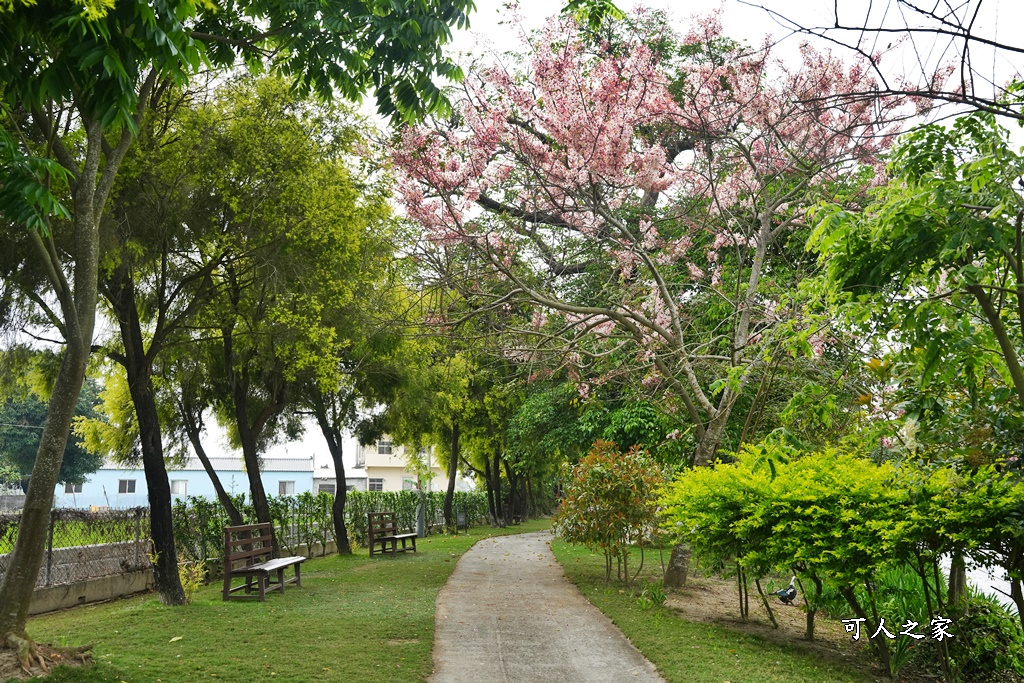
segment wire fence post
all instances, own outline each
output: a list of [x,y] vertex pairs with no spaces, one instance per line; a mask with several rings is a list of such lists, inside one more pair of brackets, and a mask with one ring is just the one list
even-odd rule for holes
[[55,522],[56,510],[51,510],[48,531],[47,554],[47,558],[45,576],[45,585],[50,586],[51,584],[53,549],[54,528]]
[[133,558],[133,567],[137,569],[140,565],[140,558],[139,549],[141,525],[141,518],[142,508],[136,508],[134,516],[134,529],[135,535],[133,549],[134,547]]

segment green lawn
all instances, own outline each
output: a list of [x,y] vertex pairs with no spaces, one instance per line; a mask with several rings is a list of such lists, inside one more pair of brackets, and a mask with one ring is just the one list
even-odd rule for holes
[[[39,641],[65,645],[95,644],[96,667],[62,670],[42,680],[81,683],[224,681],[423,681],[431,671],[435,599],[459,558],[474,542],[493,534],[533,531],[548,527],[547,521],[536,521],[506,530],[478,528],[457,537],[435,536],[421,541],[419,554],[369,559],[364,550],[351,557],[335,556],[310,560],[304,565],[302,588],[289,587],[285,595],[271,594],[266,602],[221,602],[219,583],[202,589],[192,606],[165,608],[152,596],[136,597],[33,618],[28,630]],[[644,609],[629,593],[604,584],[601,556],[557,541],[552,544],[569,577],[596,606],[609,615],[670,682],[691,683],[870,683],[872,677],[749,635],[681,620],[663,608]]]
[[29,621],[29,632],[37,641],[63,645],[95,644],[96,666],[88,669],[63,669],[42,680],[80,683],[117,682],[138,683],[204,681],[252,682],[257,681],[423,681],[431,670],[435,600],[459,558],[476,541],[495,534],[528,532],[548,528],[546,519],[503,530],[478,527],[456,537],[435,536],[419,541],[419,553],[370,559],[364,550],[350,557],[335,556],[310,560],[303,565],[303,588],[290,587],[284,595],[270,594],[266,602],[221,602],[220,583],[202,588],[191,606],[166,608],[151,594],[37,617]]
[[664,607],[643,607],[638,600],[616,583],[606,584],[604,580],[604,559],[600,553],[592,553],[581,546],[574,546],[555,540],[552,546],[568,577],[594,605],[604,612],[655,665],[668,683],[864,683],[876,680],[866,673],[854,671],[816,656],[765,641],[755,636],[705,624],[684,621]]

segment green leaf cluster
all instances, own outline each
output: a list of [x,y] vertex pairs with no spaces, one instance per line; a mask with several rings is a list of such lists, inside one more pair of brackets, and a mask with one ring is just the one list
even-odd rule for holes
[[628,583],[632,582],[628,572],[629,546],[648,543],[656,533],[657,500],[654,493],[665,482],[662,470],[646,452],[636,447],[622,454],[613,442],[596,441],[589,453],[574,466],[565,466],[563,501],[553,524],[554,531],[566,541],[603,551],[606,561],[606,577],[610,578],[613,559],[619,563],[619,576]]
[[[969,471],[908,461],[899,466],[888,462],[879,464],[857,454],[830,449],[794,456],[793,450],[767,443],[740,449],[733,462],[683,472],[661,493],[662,527],[680,542],[688,543],[702,556],[717,560],[735,557],[744,570],[761,577],[776,571],[793,572],[814,582],[817,594],[805,596],[812,610],[820,606],[823,582],[832,585],[874,632],[882,605],[875,594],[883,577],[907,569],[916,576],[918,601],[926,606],[927,617],[952,616],[955,620],[971,611],[947,601],[940,577],[940,558],[959,552],[981,566],[999,570],[1011,580],[1011,592],[1019,608],[1024,567],[1024,481],[1015,467],[988,465]],[[871,642],[882,661],[898,669],[902,652],[898,641],[889,653],[883,639]],[[937,646],[949,671],[957,666],[949,651]],[[882,613],[890,622],[905,615]]]

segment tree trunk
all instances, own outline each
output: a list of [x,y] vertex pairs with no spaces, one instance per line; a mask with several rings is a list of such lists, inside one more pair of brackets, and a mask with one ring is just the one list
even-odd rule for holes
[[708,425],[703,436],[699,441],[694,456],[694,467],[708,466],[713,462],[718,448],[722,440],[731,410],[731,404],[727,404],[721,408]]
[[494,490],[493,486],[490,462],[490,458],[484,456],[484,466],[485,470],[484,475],[486,492],[489,514],[492,526],[498,526],[497,515],[494,498]]
[[198,426],[192,419],[192,415],[186,412],[189,408],[186,404],[181,404],[182,419],[186,432],[194,451],[211,480],[218,498],[232,525],[239,526],[244,524],[244,519],[236,507],[231,497],[224,488],[201,442]]
[[1024,628],[1024,590],[1022,590],[1021,572],[1024,570],[1024,545],[1019,541],[1015,541],[1011,549],[1010,555],[1007,562],[1004,567],[1007,571],[1010,583],[1010,595],[1017,609],[1022,628]]
[[1022,590],[1022,583],[1020,579],[1011,577],[1010,580],[1010,596],[1017,608],[1018,614],[1022,629],[1024,629],[1024,590]]
[[536,505],[533,489],[532,479],[528,472],[524,478],[524,488],[526,499],[526,511],[528,516],[532,518],[537,516]]
[[342,437],[341,432],[329,423],[326,413],[316,409],[316,417],[327,442],[334,466],[336,475],[335,499],[332,508],[332,517],[338,554],[351,555],[352,551],[345,518],[345,509],[347,502],[346,474],[343,459],[343,452]]
[[103,131],[99,122],[83,117],[82,126],[85,133],[85,157],[81,168],[68,168],[74,174],[71,183],[74,206],[72,253],[73,286],[65,277],[66,269],[53,246],[43,243],[50,238],[32,232],[30,236],[58,301],[63,319],[66,345],[52,394],[19,524],[18,536],[0,587],[0,646],[11,645],[11,636],[24,637],[30,604],[44,553],[53,498],[79,395],[84,381],[94,330],[97,305],[100,249],[99,224],[111,182],[123,158],[124,138],[100,172],[103,153]]
[[947,604],[950,606],[958,605],[966,595],[966,566],[963,554],[959,552],[954,552],[951,557],[951,563],[948,578],[948,597]]
[[444,501],[444,519],[446,528],[451,531],[455,531],[453,509],[453,501],[460,454],[459,438],[460,436],[460,426],[458,421],[453,421],[451,439],[451,454],[448,475],[448,484]]
[[[30,237],[63,316],[65,348],[51,398],[19,525],[18,536],[0,587],[0,645],[12,645],[12,636],[24,637],[30,603],[43,557],[54,493],[79,395],[83,385],[93,337],[98,296],[100,245],[99,227],[108,197],[122,161],[135,136],[125,125],[115,146],[109,145],[100,122],[84,114],[80,119],[84,155],[80,167],[73,163],[68,166],[71,176],[69,183],[74,204],[70,264],[62,261],[49,236],[30,230]],[[134,122],[139,125],[158,73],[154,68],[142,86]],[[49,126],[45,124],[36,127],[45,133]],[[73,277],[71,281],[65,275],[70,271]]]
[[344,466],[340,465],[341,457],[340,452],[336,461],[336,472],[340,470],[342,476],[337,478],[335,498],[332,508],[332,518],[334,526],[337,552],[342,555],[352,555],[352,550],[345,518],[345,509],[347,502],[347,490],[344,477]]
[[817,608],[820,603],[823,590],[822,580],[813,573],[809,575],[815,587],[815,595],[812,601],[807,598],[808,595],[799,579],[798,582],[799,587],[804,596],[804,600],[807,614],[805,636],[807,640],[812,641],[815,639],[815,620]]
[[17,540],[0,588],[0,643],[7,645],[7,636],[11,634],[24,638],[29,607],[46,547],[47,534],[54,493],[78,398],[85,376],[89,345],[70,340],[63,357],[50,402],[18,529]]
[[509,487],[508,498],[506,506],[506,525],[514,523],[517,513],[516,499],[519,486],[519,482],[518,477],[507,461],[502,461],[505,470],[506,478],[509,483]]
[[162,602],[169,605],[182,605],[186,602],[178,571],[178,561],[174,539],[170,486],[163,455],[161,429],[152,378],[152,356],[147,354],[137,307],[134,285],[123,264],[114,271],[108,283],[108,298],[118,318],[124,353],[122,359],[137,420],[150,509],[150,531],[156,557],[153,569],[155,586]]
[[755,578],[755,585],[764,607],[774,629],[778,629],[779,628],[777,620],[771,607],[768,599],[760,583],[759,578]]
[[495,511],[499,526],[503,528],[507,525],[501,493],[501,468],[500,470],[501,458],[500,451],[496,450],[494,456],[494,464],[492,470],[494,494],[495,500]]
[[273,524],[268,501],[262,481],[258,455],[255,439],[252,433],[242,437],[243,458],[249,483],[254,510],[259,523],[271,523],[271,531],[275,557],[280,557],[280,549]]
[[680,588],[686,585],[692,550],[687,544],[680,544],[673,548],[668,565],[663,578],[663,586],[666,588]]
[[[328,412],[328,405],[322,393],[315,386],[311,390],[310,397],[314,415],[328,446],[335,469],[336,479],[335,497],[332,507],[332,518],[338,554],[352,555],[351,543],[348,535],[345,514],[347,495],[346,474],[343,459],[343,437],[340,419],[332,419]],[[331,400],[338,399],[336,395]],[[337,415],[332,409],[332,415]]]
[[261,475],[257,442],[259,434],[269,421],[284,408],[284,386],[282,382],[266,393],[272,395],[268,402],[254,419],[250,422],[249,394],[252,387],[247,365],[242,362],[240,371],[235,370],[233,327],[228,326],[222,329],[222,337],[224,366],[230,388],[235,417],[235,422],[242,448],[244,462],[254,509],[258,522],[270,524],[273,552],[275,557],[280,557],[280,549]]
[[164,463],[158,414],[151,380],[148,374],[132,377],[134,373],[129,369],[129,385],[138,421],[150,510],[150,531],[157,560],[154,566],[154,582],[162,603],[169,605],[182,605],[186,602],[178,571],[178,560],[174,541],[170,485]]
[[861,625],[861,637],[868,639],[880,661],[886,674],[890,676],[891,668],[891,659],[885,638],[871,639],[870,636],[877,631],[877,622],[867,615],[857,599],[853,587],[844,587],[839,590],[858,618],[865,620]]

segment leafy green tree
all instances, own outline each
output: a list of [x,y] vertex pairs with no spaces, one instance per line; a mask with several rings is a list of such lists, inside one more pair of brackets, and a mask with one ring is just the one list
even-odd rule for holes
[[[77,4],[60,1],[6,4],[0,8],[0,84],[3,100],[0,169],[11,180],[0,197],[0,212],[16,226],[41,276],[32,291],[45,284],[57,306],[52,311],[43,296],[34,298],[65,339],[64,365],[57,379],[14,554],[0,589],[0,641],[17,646],[25,663],[33,650],[24,630],[31,593],[40,564],[52,494],[93,338],[101,242],[99,228],[113,184],[147,105],[168,80],[185,81],[199,69],[204,56],[218,66],[233,64],[239,54],[256,67],[267,53],[284,56],[276,64],[303,85],[324,94],[336,88],[351,99],[372,84],[382,110],[399,116],[440,109],[444,102],[429,80],[434,73],[457,73],[440,53],[452,25],[464,25],[471,4],[465,0],[390,4],[386,8],[356,3],[278,3],[244,2],[215,7],[188,1],[172,7],[141,2]],[[172,547],[165,549],[155,578],[162,598],[173,605],[184,602]],[[70,210],[58,200],[60,181],[66,181]]]
[[654,492],[665,483],[661,470],[649,455],[637,448],[621,454],[613,442],[597,441],[589,453],[574,466],[567,468],[562,503],[553,525],[555,532],[567,541],[603,550],[606,562],[606,580],[610,580],[613,562],[617,564],[619,577],[629,586],[635,576],[630,576],[628,560],[630,545],[643,546],[656,531],[657,500]]
[[[734,558],[758,577],[772,570],[795,570],[813,581],[817,595],[808,596],[808,635],[813,636],[813,613],[825,579],[832,581],[871,634],[877,629],[877,610],[872,602],[870,616],[855,588],[866,584],[899,558],[887,551],[887,535],[897,530],[903,493],[891,483],[895,469],[890,465],[878,466],[859,457],[830,450],[798,457],[790,450],[767,446],[746,446],[737,456],[737,462],[690,470],[680,474],[661,496],[664,529],[710,559]],[[889,670],[890,652],[884,640],[871,641],[885,668]]]
[[206,407],[212,410],[242,450],[257,518],[270,522],[270,510],[260,474],[261,452],[277,439],[295,438],[300,428],[301,386],[315,383],[321,399],[339,390],[345,374],[344,353],[352,347],[360,330],[352,316],[361,304],[356,295],[366,293],[368,281],[379,277],[388,211],[383,194],[366,189],[371,185],[350,160],[349,150],[359,139],[348,111],[316,105],[290,92],[282,80],[264,79],[254,82],[241,81],[220,92],[207,142],[212,143],[200,166],[205,188],[203,210],[214,227],[206,249],[216,240],[224,254],[210,274],[210,295],[191,322],[191,345],[182,351],[195,357],[174,362],[184,373],[180,379],[183,419],[192,439]]
[[[353,288],[352,296],[346,304],[335,310],[329,319],[337,335],[331,350],[337,368],[334,376],[306,372],[297,382],[295,397],[298,413],[312,415],[325,439],[334,464],[337,486],[332,508],[332,516],[338,553],[352,554],[346,519],[347,489],[342,447],[344,432],[372,426],[373,418],[367,416],[393,400],[400,388],[402,348],[406,323],[402,312],[404,293],[391,251],[390,231],[385,225],[375,225],[363,238],[357,265],[347,273],[348,282]],[[334,272],[325,272],[322,277],[334,277]]]
[[[41,435],[47,416],[47,405],[34,395],[27,395],[18,399],[8,398],[0,407],[0,458],[15,466],[23,480],[27,481],[34,465]],[[102,456],[88,448],[81,436],[76,436],[68,442],[63,455],[58,482],[80,484],[85,481],[86,476],[98,470],[103,464]],[[87,380],[79,396],[75,420],[95,418],[99,389],[95,381]]]
[[[0,125],[4,131],[4,170],[13,165],[24,182],[4,193],[0,209],[8,220],[11,248],[29,264],[21,287],[63,339],[64,349],[26,499],[16,546],[0,589],[0,642],[18,648],[24,664],[33,650],[24,630],[29,602],[42,557],[52,498],[93,341],[101,245],[100,224],[113,184],[155,87],[164,80],[181,79],[201,63],[201,49],[187,36],[183,21],[194,14],[197,6],[186,1],[174,9],[131,2],[89,13],[73,3],[54,2],[0,10],[0,91],[2,98]],[[176,572],[171,579],[158,575],[158,587],[169,583],[172,598],[181,594]]]
[[[990,113],[976,112],[959,118],[951,126],[928,125],[905,136],[893,153],[890,168],[896,181],[880,188],[862,212],[833,203],[816,215],[817,226],[808,243],[826,265],[845,326],[867,339],[880,338],[877,369],[886,377],[864,396],[864,403],[876,410],[873,426],[880,441],[906,441],[907,429],[921,457],[960,458],[973,467],[1008,457],[1018,457],[1024,405],[1024,371],[1020,351],[1024,342],[1024,207],[1017,184],[1024,169],[1024,158],[1010,146],[1008,133]],[[962,592],[965,576],[960,558],[954,555],[949,584],[953,597]],[[897,405],[899,410],[879,411],[884,404]]]
[[[1024,158],[1010,147],[1007,133],[990,114],[976,113],[957,119],[952,126],[929,125],[906,135],[894,151],[890,168],[896,180],[876,190],[873,203],[860,212],[838,205],[828,205],[817,214],[817,226],[809,243],[827,265],[830,279],[842,289],[860,329],[880,326],[907,350],[922,349],[921,386],[925,385],[937,374],[949,378],[959,374],[964,382],[991,363],[1024,408],[1024,371],[1020,355],[1024,317],[1024,206],[1016,184],[1024,171]],[[980,349],[998,349],[998,353],[983,353]]]

